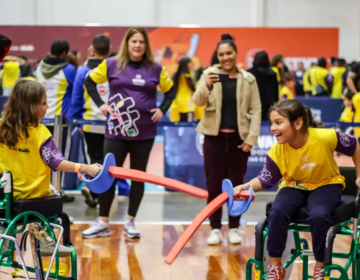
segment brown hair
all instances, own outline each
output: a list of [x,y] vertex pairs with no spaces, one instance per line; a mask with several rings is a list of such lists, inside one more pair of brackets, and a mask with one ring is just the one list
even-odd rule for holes
[[37,127],[39,123],[38,114],[38,105],[40,104],[42,97],[45,93],[45,88],[39,83],[31,80],[19,79],[14,86],[2,113],[2,118],[0,122],[0,143],[3,143],[9,146],[15,146],[19,139],[24,140],[23,136],[26,140],[29,136],[28,127],[31,126]]
[[303,125],[300,131],[305,132],[309,127],[316,128],[320,128],[324,127],[323,122],[315,122],[311,111],[308,107],[304,105],[298,100],[294,99],[287,100],[281,101],[270,107],[269,112],[269,120],[271,112],[275,111],[284,117],[288,118],[292,126],[297,119],[302,118],[303,120]]
[[277,64],[282,61],[283,61],[284,58],[283,55],[279,54],[275,54],[277,55],[274,55],[271,61],[271,67],[277,67]]
[[284,80],[284,84],[286,82],[292,81],[295,81],[295,78],[291,73],[287,72],[284,74],[283,82]]
[[152,49],[149,38],[148,33],[145,28],[141,27],[133,27],[129,29],[128,30],[123,38],[120,48],[118,58],[118,68],[119,72],[123,72],[125,68],[129,63],[130,59],[128,48],[128,44],[129,40],[134,34],[139,33],[143,35],[145,42],[145,52],[143,58],[143,59],[147,65],[151,66],[155,65],[154,56]]
[[69,52],[66,58],[66,62],[67,62],[72,65],[76,68],[78,68],[79,65],[77,56],[74,54],[75,53]]

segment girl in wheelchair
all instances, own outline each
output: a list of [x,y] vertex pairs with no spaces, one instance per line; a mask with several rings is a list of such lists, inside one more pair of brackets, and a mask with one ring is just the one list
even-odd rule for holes
[[268,280],[275,280],[284,279],[285,271],[281,263],[281,258],[286,246],[288,228],[292,217],[299,208],[307,205],[314,254],[316,262],[314,276],[314,280],[324,280],[324,258],[326,234],[332,223],[332,211],[340,203],[342,190],[345,186],[344,177],[340,175],[338,166],[334,158],[335,151],[352,157],[357,173],[356,184],[360,184],[360,149],[355,137],[330,129],[321,128],[322,124],[314,121],[311,111],[298,100],[284,100],[271,107],[269,111],[270,127],[271,132],[275,135],[277,142],[267,154],[264,166],[258,177],[245,184],[237,186],[234,190],[235,200],[241,191],[252,187],[255,192],[270,188],[280,181],[277,195],[272,205],[268,218],[268,237],[267,248],[270,258],[270,265],[268,271]]
[[59,195],[57,191],[50,183],[51,174],[51,170],[55,170],[67,172],[82,172],[94,177],[100,172],[102,166],[98,164],[88,165],[75,163],[65,160],[62,154],[57,148],[49,131],[40,121],[45,115],[48,108],[47,99],[47,95],[44,87],[40,83],[28,80],[20,79],[15,84],[3,111],[0,120],[0,173],[7,171],[11,171],[13,178],[13,200],[24,200],[39,199]]
[[11,170],[13,178],[13,195],[15,200],[19,200],[38,199],[58,195],[57,191],[51,186],[50,182],[51,170],[55,170],[67,172],[84,172],[91,176],[95,176],[101,171],[101,165],[97,164],[87,165],[70,162],[64,159],[63,155],[57,148],[49,131],[40,121],[45,115],[48,108],[47,99],[47,95],[43,86],[38,82],[20,79],[16,83],[2,113],[2,117],[0,120],[0,173]]

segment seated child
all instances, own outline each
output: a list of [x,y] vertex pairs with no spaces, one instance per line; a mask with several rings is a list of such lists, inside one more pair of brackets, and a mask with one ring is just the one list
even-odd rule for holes
[[344,104],[345,108],[342,113],[340,119],[340,121],[345,122],[352,122],[354,114],[352,106],[352,99],[354,95],[352,92],[348,91],[344,96]]
[[243,190],[247,189],[251,186],[255,192],[269,188],[278,183],[281,178],[279,189],[269,214],[268,225],[269,230],[267,248],[270,258],[269,274],[267,279],[276,280],[283,279],[285,275],[285,269],[281,263],[281,258],[286,246],[288,229],[293,214],[300,208],[307,204],[314,255],[316,262],[314,280],[324,280],[324,258],[326,234],[328,230],[332,225],[332,211],[339,204],[345,184],[344,177],[340,175],[339,170],[333,155],[335,151],[352,157],[355,165],[357,176],[356,184],[360,184],[360,149],[355,137],[331,129],[317,128],[323,125],[315,122],[309,108],[303,105],[300,101],[294,99],[281,101],[269,109],[270,130],[275,135],[277,142],[267,154],[264,166],[258,177],[253,179],[248,183],[238,186],[234,190],[235,198]]
[[281,89],[279,93],[279,100],[293,99],[294,98],[294,94],[293,93],[295,89],[295,80],[294,76],[290,73],[285,73],[284,78],[284,85]]
[[98,164],[88,165],[75,163],[65,160],[62,154],[57,148],[49,131],[44,125],[40,123],[40,119],[44,118],[48,108],[47,99],[47,95],[44,87],[38,82],[22,79],[16,82],[3,111],[0,121],[0,173],[7,171],[11,171],[13,178],[13,196],[15,200],[39,199],[58,195],[58,193],[50,184],[51,170],[55,170],[67,172],[80,172],[85,173],[91,176],[96,176],[100,171],[102,166]]

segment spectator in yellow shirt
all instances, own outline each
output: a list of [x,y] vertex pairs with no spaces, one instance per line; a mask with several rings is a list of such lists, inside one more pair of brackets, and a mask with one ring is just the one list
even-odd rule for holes
[[181,121],[183,122],[192,121],[194,112],[194,106],[192,102],[192,96],[195,91],[195,87],[193,79],[194,78],[193,71],[193,64],[190,58],[185,57],[180,60],[178,68],[173,78],[174,86],[176,90],[176,96],[171,106],[170,111],[170,120],[173,122],[177,122]]
[[333,98],[342,98],[342,77],[346,69],[346,63],[345,59],[340,58],[336,60],[335,65],[336,66],[332,67],[331,74],[333,78],[333,86],[331,96]]
[[293,99],[294,98],[294,94],[293,94],[295,87],[295,80],[294,76],[290,73],[289,72],[284,74],[284,85],[281,89],[279,95],[279,100]]
[[344,99],[344,104],[345,108],[342,113],[340,119],[340,121],[345,122],[351,122],[353,121],[354,113],[352,107],[352,99],[354,95],[351,91],[349,91],[345,94]]

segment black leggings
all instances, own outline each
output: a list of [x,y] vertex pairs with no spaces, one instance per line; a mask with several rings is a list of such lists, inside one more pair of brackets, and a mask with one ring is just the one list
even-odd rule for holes
[[[96,163],[103,164],[104,155],[103,154],[104,150],[98,147],[103,147],[104,145],[104,134],[97,133],[83,132],[85,139],[86,148],[87,148],[85,152],[91,161],[87,164],[92,164]],[[99,196],[98,195],[90,191],[93,198],[97,198]]]
[[[104,156],[108,153],[112,153],[114,154],[117,166],[122,167],[128,153],[130,153],[130,168],[135,170],[146,171],[149,156],[155,139],[133,141],[114,139],[109,139],[105,138],[104,145]],[[128,215],[135,217],[141,202],[144,192],[144,183],[132,181],[129,198],[129,204]],[[100,217],[108,217],[109,215],[111,205],[115,195],[116,181],[115,181],[109,190],[99,195],[99,207],[100,205],[99,213]]]

